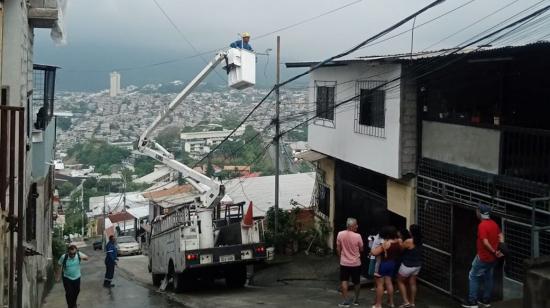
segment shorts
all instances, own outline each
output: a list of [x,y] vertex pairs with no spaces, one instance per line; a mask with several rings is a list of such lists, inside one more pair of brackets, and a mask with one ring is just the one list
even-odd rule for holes
[[340,281],[349,281],[350,277],[351,277],[352,282],[356,285],[360,283],[361,266],[353,267],[345,266],[341,265],[340,268]]
[[411,276],[417,276],[419,273],[421,269],[421,266],[414,267],[410,267],[406,266],[403,264],[400,265],[399,272],[398,272],[401,277],[407,278]]
[[378,275],[380,277],[393,277],[395,270],[395,261],[393,260],[388,260],[380,262],[380,265]]

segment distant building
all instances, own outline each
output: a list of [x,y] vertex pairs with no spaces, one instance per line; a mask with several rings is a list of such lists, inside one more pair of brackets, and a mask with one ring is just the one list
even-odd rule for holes
[[120,89],[120,74],[116,72],[112,72],[111,74],[110,72],[110,92],[109,92],[111,97],[114,97],[120,94],[121,90]]
[[[184,144],[184,151],[191,154],[191,156],[203,154],[209,152],[212,146],[216,146],[218,144],[228,136],[231,132],[231,130],[224,130],[220,131],[209,131],[199,132],[181,133],[180,138]],[[233,135],[234,137],[238,137],[243,135],[245,131],[245,127],[241,127],[237,129]]]

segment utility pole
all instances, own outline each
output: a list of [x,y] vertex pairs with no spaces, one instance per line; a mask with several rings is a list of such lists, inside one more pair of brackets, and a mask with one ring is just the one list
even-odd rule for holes
[[81,232],[81,236],[83,241],[84,239],[84,221],[85,221],[84,217],[85,213],[84,208],[84,187],[83,185],[85,181],[85,179],[84,178],[81,182],[81,207],[82,215]]
[[279,200],[279,172],[280,168],[279,164],[280,156],[280,121],[279,117],[280,109],[280,91],[279,87],[280,81],[280,36],[277,36],[276,66],[276,106],[275,129],[275,144],[276,148],[275,161],[276,159],[275,168],[275,190],[274,223],[274,232],[276,236],[278,233],[278,222]]

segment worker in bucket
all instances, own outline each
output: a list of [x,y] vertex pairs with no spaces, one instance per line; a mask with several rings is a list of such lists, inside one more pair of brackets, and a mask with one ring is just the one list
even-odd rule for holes
[[252,47],[249,43],[250,39],[250,33],[246,32],[243,32],[241,36],[242,40],[238,40],[230,44],[230,47],[233,48],[240,48],[245,49],[251,51],[253,51]]

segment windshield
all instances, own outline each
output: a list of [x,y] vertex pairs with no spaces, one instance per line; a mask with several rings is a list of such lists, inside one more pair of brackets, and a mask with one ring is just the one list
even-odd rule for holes
[[121,237],[117,238],[117,242],[120,243],[134,243],[136,242],[133,237],[129,236],[123,236],[125,237]]

